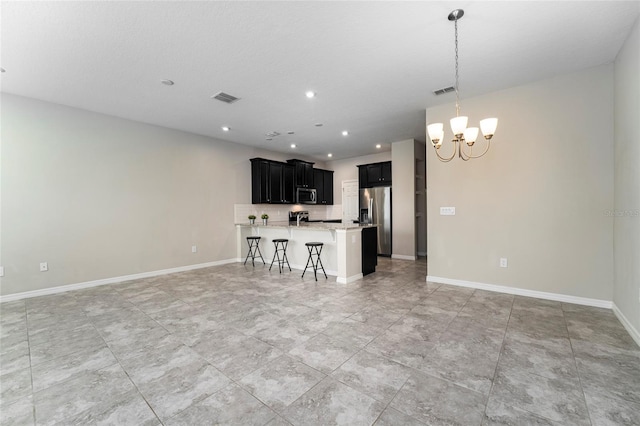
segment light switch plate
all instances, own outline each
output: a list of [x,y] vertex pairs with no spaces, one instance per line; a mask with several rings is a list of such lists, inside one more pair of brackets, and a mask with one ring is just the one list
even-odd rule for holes
[[440,207],[440,215],[455,215],[455,207]]

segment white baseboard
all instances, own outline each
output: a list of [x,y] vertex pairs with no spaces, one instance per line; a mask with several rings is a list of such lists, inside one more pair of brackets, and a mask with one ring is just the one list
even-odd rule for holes
[[336,280],[337,283],[343,284],[347,284],[358,280],[363,278],[363,274],[361,273],[345,278],[340,278],[339,276]]
[[392,254],[391,258],[393,259],[406,260],[411,260],[415,261],[416,260],[416,256],[402,255],[396,254]]
[[524,289],[498,285],[481,283],[433,276],[427,276],[426,281],[477,289],[537,298],[589,306],[605,308],[611,309],[613,305],[612,301],[579,297],[575,296]]
[[640,346],[640,333],[631,323],[620,310],[614,302],[613,304],[613,311],[616,316],[631,336],[636,343]]
[[184,266],[122,276],[71,284],[24,292],[0,296],[0,303],[41,296],[66,292],[81,289],[116,283],[138,279],[163,275],[222,265],[236,262],[236,259],[228,259],[224,260]]

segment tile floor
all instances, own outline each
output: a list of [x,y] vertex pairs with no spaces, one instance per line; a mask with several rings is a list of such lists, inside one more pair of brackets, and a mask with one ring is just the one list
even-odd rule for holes
[[1,304],[0,369],[0,419],[2,425],[59,424],[193,425],[216,424],[261,425],[450,425],[557,425],[640,425],[640,351],[611,311],[424,282],[426,263],[381,259],[378,272],[348,286],[325,280],[301,279],[299,271],[280,275],[261,266],[228,265]]

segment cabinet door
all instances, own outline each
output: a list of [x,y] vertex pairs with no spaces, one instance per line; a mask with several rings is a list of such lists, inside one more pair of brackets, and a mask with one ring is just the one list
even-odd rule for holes
[[358,166],[359,176],[359,187],[360,189],[368,187],[367,166],[363,165],[362,166]]
[[269,203],[283,203],[284,199],[283,194],[283,165],[278,163],[270,163],[270,170],[269,174],[270,178],[270,196]]
[[316,195],[316,199],[318,204],[324,204],[325,197],[324,182],[324,171],[320,169],[313,169],[313,176],[314,186],[317,192]]
[[382,177],[382,169],[380,164],[372,164],[367,166],[367,186],[375,186],[380,184]]
[[334,205],[333,194],[333,171],[324,171],[323,176],[324,204],[330,205]]
[[392,176],[391,162],[385,162],[381,164],[381,181],[386,185],[391,184]]
[[296,200],[295,199],[295,167],[288,165],[283,165],[283,202],[287,204],[294,204]]
[[269,183],[270,173],[270,166],[268,161],[256,159],[251,159],[252,185],[252,204],[267,203],[269,202],[270,187]]

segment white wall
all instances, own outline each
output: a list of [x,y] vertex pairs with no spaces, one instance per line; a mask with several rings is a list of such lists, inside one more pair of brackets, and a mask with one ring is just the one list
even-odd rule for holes
[[640,23],[636,22],[635,26],[618,55],[615,62],[615,184],[614,239],[615,277],[613,300],[626,319],[636,331],[636,339],[640,334],[640,262],[640,188],[640,137],[638,131],[640,120]]
[[[250,204],[250,158],[258,156],[278,160],[294,157],[215,140],[210,138],[11,95],[2,94],[2,154],[0,263],[5,269],[5,276],[0,279],[0,294],[5,295],[65,285],[203,263],[234,259],[236,255],[236,237],[234,224],[234,204]],[[49,272],[39,272],[39,262],[49,262]],[[197,253],[191,254],[191,245],[197,245]]]
[[[613,206],[613,65],[609,64],[469,99],[462,99],[462,113],[469,116],[470,124],[492,115],[500,118],[492,149],[485,157],[467,162],[456,159],[449,163],[439,163],[429,143],[427,150],[428,276],[490,284],[609,301],[613,294],[613,219],[604,213]],[[443,151],[447,152],[451,149],[448,121],[455,111],[453,103],[427,109],[427,123],[442,122],[447,124]],[[456,206],[456,216],[439,216],[440,206]],[[508,268],[499,268],[500,257],[508,257]]]

